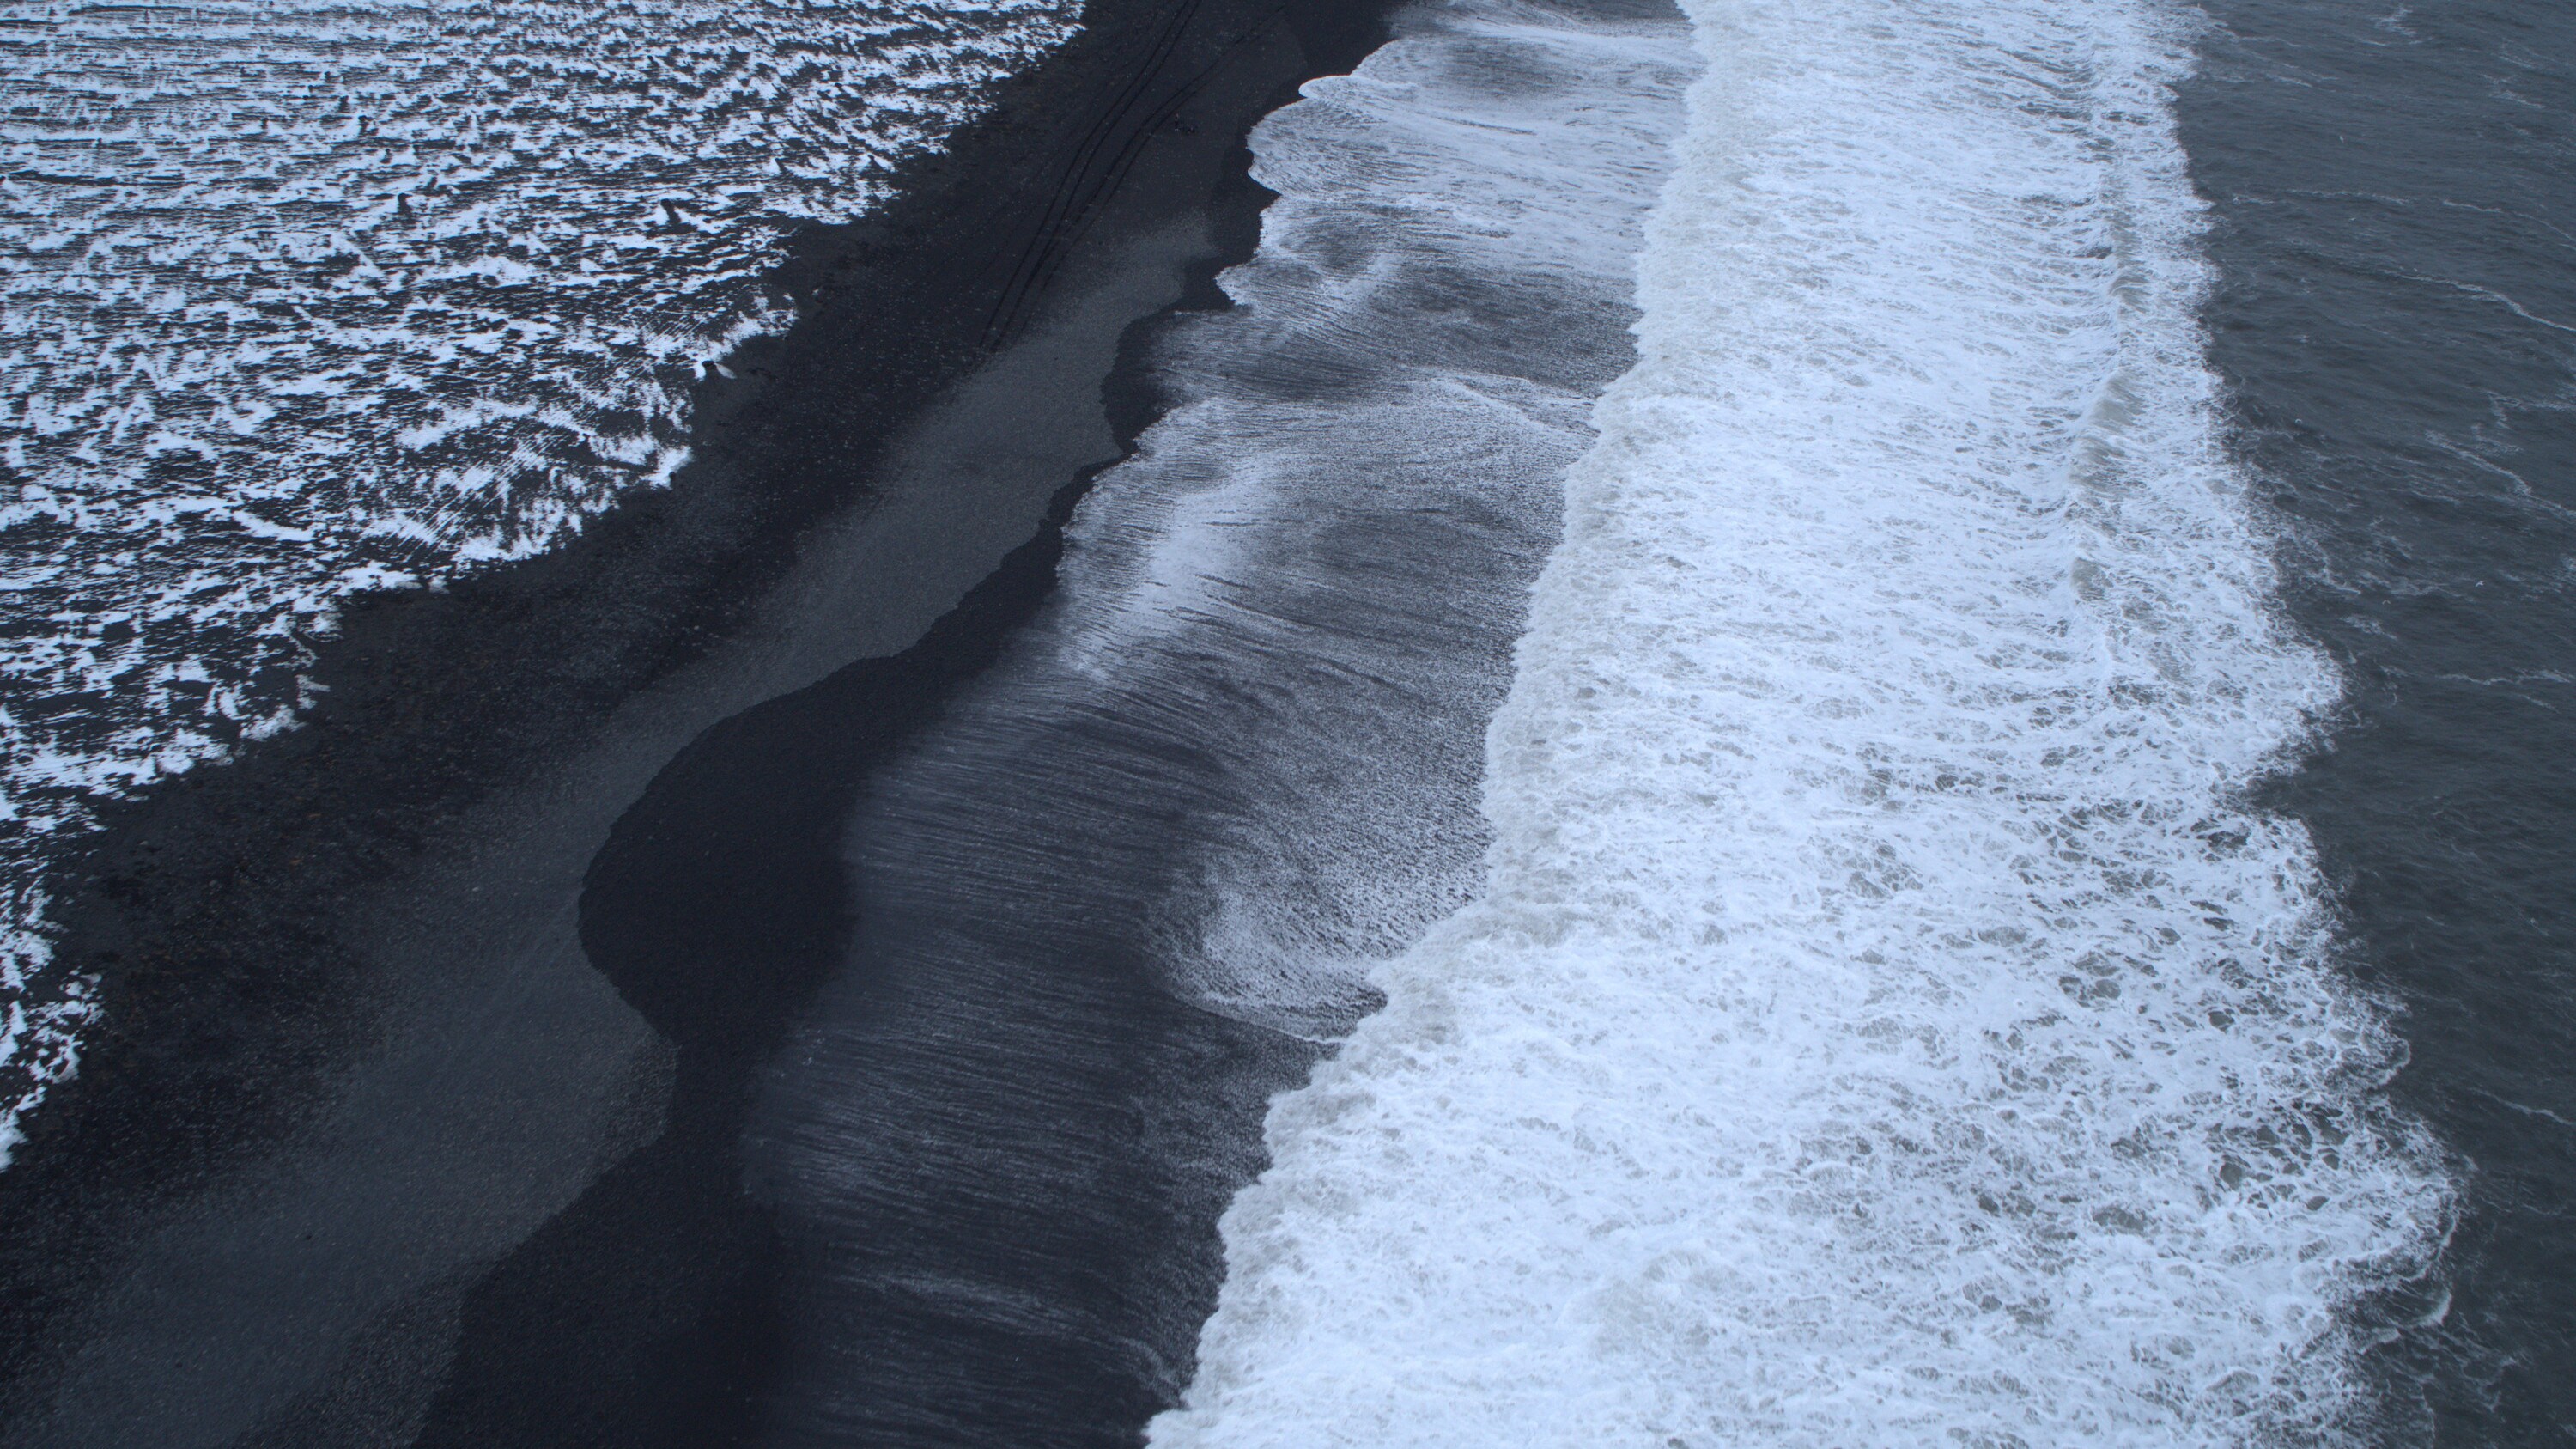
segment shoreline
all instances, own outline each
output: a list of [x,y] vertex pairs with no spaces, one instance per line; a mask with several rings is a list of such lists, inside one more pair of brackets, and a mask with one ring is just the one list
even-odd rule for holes
[[[1092,5],[1075,40],[1017,79],[875,213],[801,238],[775,278],[801,312],[790,332],[747,345],[695,398],[697,459],[668,491],[633,496],[562,551],[450,587],[356,601],[312,672],[329,691],[303,727],[112,809],[63,904],[59,970],[101,977],[102,1019],[0,1182],[0,1394],[13,1442],[551,1442],[617,1425],[621,1442],[710,1443],[757,1397],[765,1272],[730,1141],[750,1075],[847,927],[828,829],[799,845],[819,872],[781,884],[779,936],[758,980],[710,999],[669,969],[602,977],[573,937],[585,880],[615,825],[718,724],[810,687],[842,690],[866,724],[840,783],[779,783],[786,806],[836,824],[830,801],[993,651],[1052,584],[1057,528],[1089,475],[1124,455],[1157,409],[1121,340],[1171,309],[1223,304],[1213,274],[1250,251],[1266,195],[1243,174],[1250,122],[1375,45],[1383,4],[1259,5]],[[491,1314],[521,1285],[571,1283],[618,1316],[555,1324],[551,1358]],[[704,1241],[612,1263],[582,1225],[621,1221],[688,1195]],[[526,1389],[624,1366],[616,1382],[532,1421]],[[682,1292],[644,1271],[722,1238]],[[798,838],[755,810],[744,818],[770,844]],[[177,1345],[193,1362],[164,1374],[151,1356]],[[675,1353],[692,1372],[637,1371]],[[702,841],[662,846],[683,866]]]

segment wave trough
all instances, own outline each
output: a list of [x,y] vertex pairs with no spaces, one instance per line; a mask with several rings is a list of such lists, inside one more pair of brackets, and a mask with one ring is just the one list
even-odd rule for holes
[[1640,260],[1639,364],[1597,408],[1598,442],[1568,476],[1565,536],[1540,577],[1512,691],[1488,733],[1485,812],[1495,835],[1480,896],[1372,976],[1387,1003],[1270,1116],[1271,1169],[1226,1214],[1228,1276],[1185,1407],[1155,1421],[1164,1447],[1284,1444],[2212,1444],[2337,1438],[2367,1418],[2356,1297],[2427,1266],[2449,1199],[2424,1142],[2379,1094],[2396,1054],[2379,1009],[2334,970],[2331,908],[2302,828],[2248,802],[2337,696],[2331,668],[2277,616],[2266,541],[2223,443],[2197,316],[2206,274],[2165,90],[2188,63],[2177,18],[2146,4],[1696,1],[1690,8],[1708,64]]

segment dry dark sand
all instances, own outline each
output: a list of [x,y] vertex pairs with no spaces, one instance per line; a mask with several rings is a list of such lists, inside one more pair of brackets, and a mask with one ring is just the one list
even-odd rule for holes
[[[99,977],[106,1019],[0,1186],[0,1443],[44,1446],[709,1445],[749,1441],[778,1348],[775,1236],[740,1185],[739,1134],[749,1081],[852,926],[836,839],[869,766],[987,661],[1052,586],[1059,524],[1091,472],[1120,456],[1154,408],[1118,357],[1131,327],[1175,306],[1222,305],[1209,278],[1251,248],[1263,194],[1244,177],[1243,132],[1306,77],[1349,69],[1378,37],[1379,0],[1093,0],[1085,31],[863,223],[809,234],[779,278],[805,320],[746,353],[700,397],[700,459],[670,491],[636,499],[560,554],[452,589],[364,601],[313,671],[329,691],[308,727],[119,810],[65,904],[64,960]],[[1095,1394],[1048,1442],[1131,1443],[1152,1403],[1130,1391]]]

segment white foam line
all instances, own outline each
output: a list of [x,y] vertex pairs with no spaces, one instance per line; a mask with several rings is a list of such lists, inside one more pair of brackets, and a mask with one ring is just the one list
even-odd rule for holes
[[2196,315],[2206,276],[2165,90],[2187,59],[2155,9],[2129,0],[1697,0],[1690,8],[1709,63],[1640,264],[1640,365],[1603,400],[1488,748],[1486,811],[1496,834],[1481,898],[1375,976],[1388,1001],[1269,1121],[1273,1167],[1225,1217],[1229,1276],[1185,1407],[1155,1422],[1157,1445],[2215,1445],[2348,1431],[2367,1408],[2349,1302],[2434,1252],[2447,1191],[2378,1091],[2394,1055],[2380,1015],[2331,968],[2331,918],[2304,830],[2245,802],[2336,695],[2329,667],[2279,619],[2264,539],[2223,449]]

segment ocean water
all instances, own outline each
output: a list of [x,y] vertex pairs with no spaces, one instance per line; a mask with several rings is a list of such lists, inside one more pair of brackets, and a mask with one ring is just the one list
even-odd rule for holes
[[2198,75],[2177,93],[2193,178],[2212,203],[2211,357],[2226,377],[2241,446],[2282,539],[2283,596],[2301,631],[2330,651],[2346,686],[2328,736],[2276,798],[2306,822],[2337,891],[2351,968],[2404,1007],[2394,1024],[2411,1054],[2397,1098],[2439,1133],[2462,1188],[2442,1273],[2367,1304],[2387,1442],[2554,1446],[2576,1438],[2576,1091],[2576,806],[2566,762],[2576,757],[2576,608],[2576,105],[2576,27],[2554,7],[2479,3],[2350,6],[2275,0],[2210,3]]
[[759,280],[798,223],[852,217],[878,195],[890,166],[977,110],[983,87],[1069,35],[1081,7],[1049,0],[571,4],[526,0],[476,6],[219,0],[182,7],[29,2],[0,20],[0,776],[0,988],[10,1000],[0,1046],[0,1156],[18,1115],[75,1059],[81,988],[45,975],[43,859],[85,823],[90,805],[287,725],[303,697],[307,645],[352,590],[424,583],[545,549],[628,489],[664,484],[688,455],[688,386],[739,342],[790,320]]
[[2281,519],[2257,468],[2236,453],[2203,319],[2214,275],[2173,104],[2200,34],[2187,11],[2143,3],[1696,0],[1688,7],[1706,65],[1639,260],[1639,364],[1603,397],[1488,740],[1482,807],[1494,834],[1475,899],[1369,975],[1386,1000],[1268,1117],[1269,1167],[1225,1214],[1226,1278],[1184,1407],[1154,1421],[1156,1445],[2208,1444],[2354,1442],[2391,1425],[2383,1350],[2435,1317],[2458,1176],[2422,1112],[2391,1100],[2397,997],[2365,986],[2310,826],[2278,805],[2279,783],[2344,715],[2342,674],[2284,602]]
[[840,969],[769,1072],[750,1126],[751,1182],[789,1244],[789,1309],[766,1443],[1125,1444],[1183,1389],[1220,1270],[1216,1217],[1255,1170],[1262,1107],[1377,1002],[1369,973],[1474,894],[1487,835],[1476,807],[1481,730],[1503,693],[1530,583],[1557,532],[1563,472],[1589,445],[1592,402],[1632,361],[1630,255],[1664,170],[1693,60],[1679,16],[1657,6],[1477,1],[1408,10],[1355,74],[1318,80],[1253,132],[1254,176],[1275,191],[1254,257],[1219,278],[1231,308],[1181,316],[1135,344],[1169,410],[1079,503],[1053,603],[1001,661],[872,782],[847,839],[859,928]]

